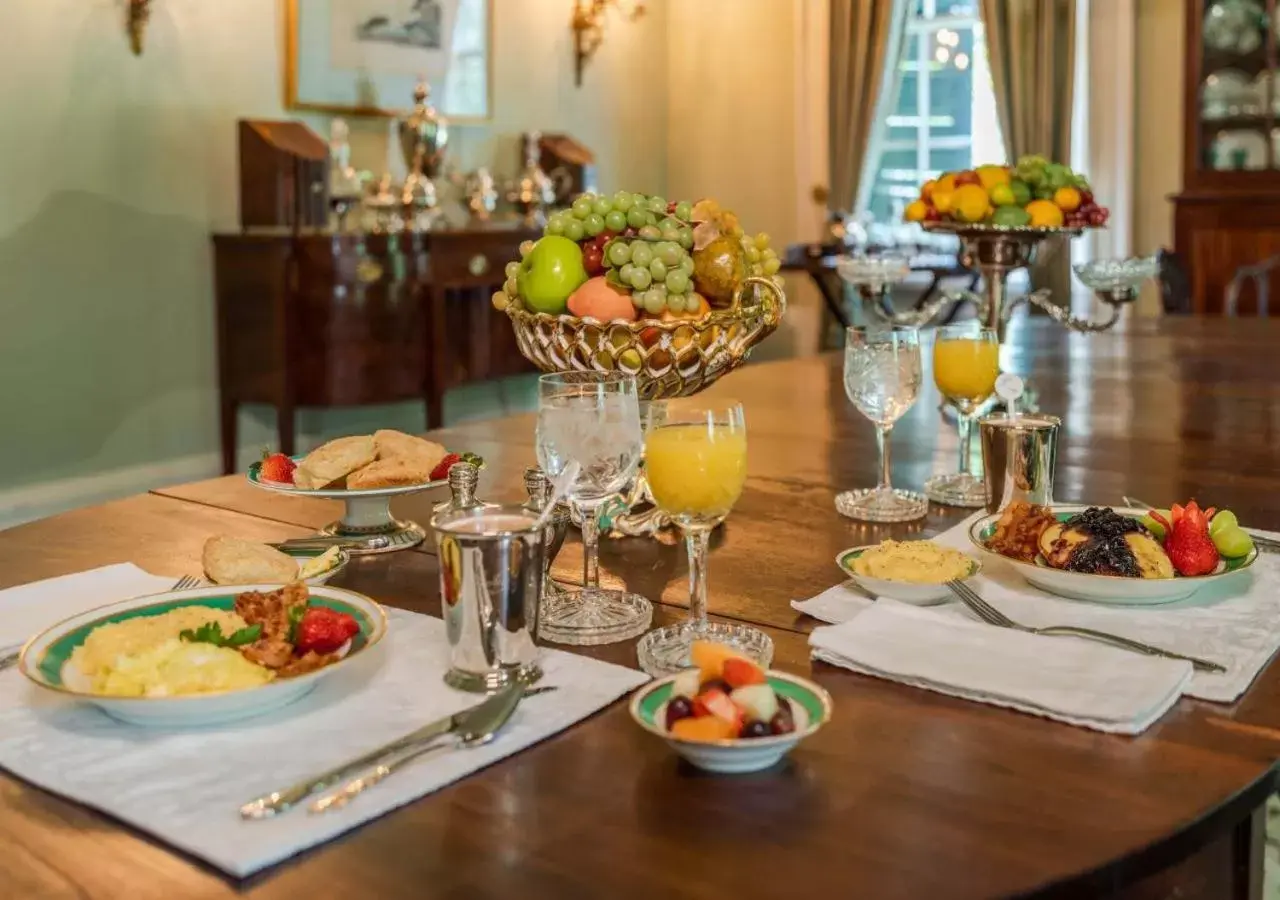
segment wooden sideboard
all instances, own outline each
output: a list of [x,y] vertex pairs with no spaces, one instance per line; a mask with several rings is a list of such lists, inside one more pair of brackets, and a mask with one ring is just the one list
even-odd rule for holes
[[473,230],[365,235],[279,232],[213,235],[223,468],[228,474],[236,469],[237,415],[242,403],[269,404],[276,409],[280,448],[291,455],[296,450],[295,414],[298,407],[351,406],[423,399],[428,429],[442,426],[443,393],[461,383],[533,370],[519,353],[509,321],[493,312],[489,298],[504,279],[505,263],[519,258],[518,244],[538,234],[522,228],[495,227]]

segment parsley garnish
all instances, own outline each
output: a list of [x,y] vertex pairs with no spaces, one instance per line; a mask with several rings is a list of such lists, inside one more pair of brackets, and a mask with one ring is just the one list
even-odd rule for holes
[[236,631],[228,637],[223,635],[220,624],[216,622],[209,622],[194,630],[187,629],[180,631],[180,638],[185,641],[193,643],[207,643],[222,647],[238,647],[252,643],[260,637],[263,627],[259,624],[251,625]]
[[307,610],[307,604],[302,605],[290,607],[288,612],[289,628],[287,640],[290,644],[297,644],[297,629]]

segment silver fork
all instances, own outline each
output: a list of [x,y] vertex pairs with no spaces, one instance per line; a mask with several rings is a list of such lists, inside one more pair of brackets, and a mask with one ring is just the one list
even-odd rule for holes
[[953,579],[946,584],[961,601],[984,621],[991,625],[1044,636],[1077,636],[1102,642],[1143,654],[1187,661],[1198,671],[1225,673],[1226,667],[1212,661],[1178,653],[1149,645],[1125,637],[1082,627],[1068,626],[1031,627],[1016,622],[984,600],[968,586]]
[[[22,648],[26,642],[0,649],[0,672],[16,665],[20,658]],[[202,580],[197,577],[186,575],[179,579],[173,586],[172,590],[181,590],[190,589],[202,586]]]

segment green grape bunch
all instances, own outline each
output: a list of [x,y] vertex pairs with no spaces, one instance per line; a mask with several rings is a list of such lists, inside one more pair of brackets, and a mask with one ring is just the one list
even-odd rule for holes
[[693,205],[686,201],[670,203],[662,197],[624,191],[609,196],[588,193],[578,196],[568,208],[552,214],[543,230],[546,235],[561,235],[582,244],[585,268],[589,276],[604,275],[611,284],[627,291],[638,312],[655,317],[668,310],[674,314],[697,311],[700,302],[694,296],[694,263],[690,252],[694,244],[692,216]]

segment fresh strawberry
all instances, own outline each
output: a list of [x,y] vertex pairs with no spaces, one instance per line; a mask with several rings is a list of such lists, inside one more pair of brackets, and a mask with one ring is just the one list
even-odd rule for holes
[[455,453],[448,453],[430,473],[430,480],[435,481],[447,477],[448,473],[452,466],[462,460],[462,455]]
[[1168,521],[1156,511],[1149,514],[1166,529],[1164,548],[1177,572],[1184,576],[1195,576],[1208,574],[1214,571],[1218,564],[1220,555],[1212,539],[1209,528],[1209,520],[1215,510],[1202,511],[1193,499],[1185,508],[1175,503],[1171,508]]
[[296,628],[295,645],[297,653],[301,655],[309,651],[324,654],[335,652],[359,632],[359,627],[355,619],[351,616],[323,606],[309,606]]
[[264,450],[263,458],[258,475],[261,480],[287,484],[294,484],[294,472],[296,468],[296,463],[286,455],[282,453],[276,453],[272,454]]
[[737,707],[725,692],[717,688],[703,691],[696,699],[695,708],[698,703],[712,715],[732,725],[735,732],[740,728],[743,718],[741,710]]

